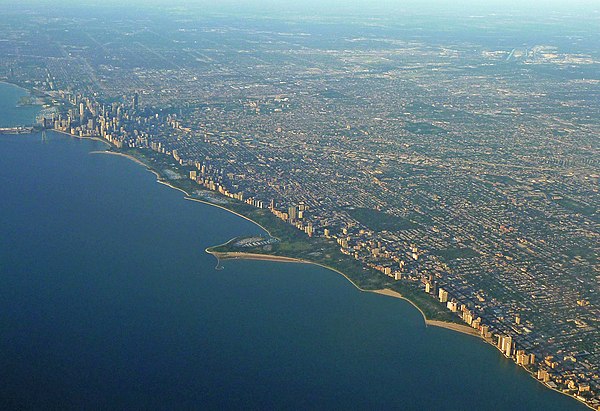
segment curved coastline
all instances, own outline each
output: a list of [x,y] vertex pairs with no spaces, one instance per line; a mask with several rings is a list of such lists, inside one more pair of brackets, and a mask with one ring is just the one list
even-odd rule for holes
[[23,90],[26,91],[31,94],[33,92],[32,90],[15,83],[11,82],[6,79],[2,79],[1,81],[0,79],[0,84],[5,84],[13,86]]
[[[420,312],[422,316],[426,327],[431,326],[443,328],[463,334],[477,337],[495,347],[495,345],[481,336],[476,330],[466,325],[436,320],[431,320],[427,318],[425,314],[414,302],[395,291],[390,289],[368,290],[361,288],[355,283],[343,272],[334,268],[316,262],[289,257],[264,254],[236,252],[219,253],[209,250],[215,246],[205,248],[205,252],[211,254],[217,258],[217,265],[214,269],[221,270],[220,264],[221,260],[234,259],[256,260],[276,262],[299,263],[317,265],[340,274],[345,278],[357,289],[362,292],[368,292],[404,300],[410,304]],[[257,222],[247,217],[218,204],[192,197],[188,192],[165,181],[159,173],[148,165],[137,158],[128,154],[107,150],[105,151],[93,151],[89,154],[109,154],[127,158],[144,167],[151,172],[157,177],[157,182],[179,191],[185,195],[184,199],[201,203],[216,207],[241,217],[257,225],[271,236],[269,231]],[[594,409],[593,407],[570,393],[564,392],[550,386],[538,380],[533,372],[521,367],[525,369],[532,378],[539,382],[545,387],[576,400],[589,408]],[[64,132],[57,130],[51,130],[77,138],[101,141],[109,146],[112,146],[108,142],[98,137],[83,137]]]
[[[97,141],[103,143],[109,147],[110,147],[110,143],[103,139],[98,137],[88,136],[79,136],[65,131],[54,129],[48,129],[51,131],[55,133],[57,133],[65,135],[82,140],[88,140]],[[106,151],[93,151],[89,153],[103,153]]]
[[[233,259],[255,260],[275,262],[300,263],[316,265],[335,272],[341,275],[353,285],[357,289],[362,292],[368,292],[400,299],[406,301],[419,311],[426,326],[432,326],[447,329],[468,335],[480,337],[479,333],[471,327],[464,325],[442,321],[428,319],[422,309],[412,301],[396,291],[389,289],[370,290],[364,289],[359,286],[347,275],[341,271],[317,262],[289,257],[264,254],[236,252],[221,253],[210,251],[214,246],[205,249],[205,252],[209,253],[217,258],[217,264],[216,269],[221,268],[220,264],[222,260]],[[185,195],[184,199],[219,208],[251,222],[259,227],[268,234],[273,237],[269,230],[257,222],[243,215],[218,204],[212,203],[208,201],[192,197],[188,192],[165,181],[158,172],[140,160],[128,154],[106,150],[108,151],[93,151],[89,154],[105,154],[114,155],[127,158],[139,165],[143,166],[157,177],[157,182],[179,191]],[[79,137],[95,140],[105,141],[99,138],[87,137]]]
[[[184,199],[187,200],[197,202],[216,207],[236,215],[256,225],[266,232],[270,236],[274,238],[268,229],[257,222],[243,215],[218,204],[212,203],[208,201],[192,197],[190,193],[165,181],[160,174],[145,163],[134,157],[128,154],[112,151],[93,151],[89,154],[106,154],[119,156],[127,158],[136,163],[144,167],[151,172],[157,177],[157,182],[179,191],[185,195]],[[90,139],[102,141],[106,143],[106,141],[96,138],[90,138]],[[86,138],[85,136],[80,138]]]
[[190,196],[189,194],[182,190],[179,190],[185,192],[187,196],[183,199],[205,204],[219,208],[229,212],[246,220],[256,225],[266,232],[270,236],[274,238],[279,239],[277,237],[273,236],[269,230],[257,222],[241,214],[227,208],[218,204],[213,203],[200,199],[195,198]]
[[[428,319],[423,311],[412,301],[396,291],[390,289],[368,290],[362,288],[356,284],[345,274],[341,271],[325,265],[307,260],[281,256],[263,254],[236,252],[230,252],[222,253],[211,251],[212,246],[204,250],[217,258],[219,267],[222,260],[254,260],[289,263],[299,263],[316,265],[338,273],[348,280],[353,286],[361,292],[368,292],[386,296],[403,300],[410,304],[421,313],[426,327],[430,326],[442,328],[460,333],[466,335],[479,338],[493,346],[495,345],[484,339],[477,330],[465,325],[436,320],[432,320]],[[532,372],[524,368],[527,373],[535,380],[539,382],[545,387],[566,396],[574,399],[592,409],[594,408],[570,394],[549,386],[538,380]],[[222,245],[227,244],[230,240]]]
[[89,154],[105,154],[118,156],[126,158],[136,163],[137,164],[142,166],[155,175],[157,179],[156,181],[160,184],[162,184],[179,191],[183,193],[187,196],[190,196],[187,192],[180,188],[172,185],[164,180],[158,172],[150,167],[145,163],[138,159],[130,155],[123,153],[111,151],[105,150],[107,151],[93,151]]
[[349,277],[341,271],[323,264],[307,260],[289,257],[264,254],[236,252],[229,252],[223,253],[211,251],[209,246],[205,251],[216,257],[219,265],[221,261],[226,260],[238,259],[245,260],[254,260],[291,263],[299,263],[316,265],[335,272],[341,275],[353,285],[357,289],[362,292],[368,292],[399,299],[406,301],[419,311],[423,319],[426,326],[431,326],[443,328],[459,332],[463,334],[480,337],[479,333],[474,329],[465,325],[435,320],[428,319],[423,311],[412,301],[396,291],[386,288],[385,289],[371,290],[364,289],[359,286]]
[[[22,104],[19,102],[17,102],[16,107],[38,107],[38,112],[36,115],[41,113],[44,110],[53,107],[57,106],[48,100],[52,97],[46,93],[28,85],[27,86],[8,81],[8,79],[4,79],[0,80],[0,84],[5,85],[12,86],[26,92],[30,97],[34,97],[34,101],[26,104]],[[34,125],[36,121],[34,118]]]
[[[316,265],[340,274],[347,280],[358,290],[362,292],[368,292],[400,299],[406,301],[419,311],[422,317],[426,327],[431,326],[447,329],[468,335],[480,337],[479,333],[469,326],[460,324],[428,319],[422,309],[412,301],[401,294],[390,289],[369,290],[361,288],[347,275],[344,272],[317,262],[289,257],[264,254],[236,252],[221,253],[210,251],[214,246],[205,249],[205,252],[211,254],[217,258],[217,270],[220,266],[221,261],[231,259],[257,260],[275,262],[300,263]],[[138,159],[128,154],[118,152],[108,151],[93,151],[89,154],[105,154],[114,155],[126,158],[144,167],[151,172],[157,177],[157,182],[179,191],[185,195],[184,199],[219,208],[253,223],[262,229],[268,234],[272,236],[268,229],[257,222],[243,215],[218,204],[212,203],[208,201],[191,197],[190,193],[165,181],[160,174],[145,163]],[[103,141],[108,144],[107,142],[98,138],[80,137]]]

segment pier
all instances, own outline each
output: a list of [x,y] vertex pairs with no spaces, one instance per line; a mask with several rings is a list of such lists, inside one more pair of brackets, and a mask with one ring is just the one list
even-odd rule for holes
[[14,127],[1,127],[0,130],[0,134],[28,134],[34,131],[34,127],[30,126],[18,126]]

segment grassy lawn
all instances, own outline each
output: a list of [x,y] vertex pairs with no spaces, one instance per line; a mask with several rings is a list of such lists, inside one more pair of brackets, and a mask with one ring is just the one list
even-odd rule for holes
[[456,248],[437,250],[433,253],[436,255],[447,261],[452,260],[458,259],[462,259],[475,258],[480,256],[480,254],[474,250],[470,248],[464,247],[466,248]]
[[[429,319],[433,319],[460,323],[459,319],[451,314],[435,299],[423,292],[418,285],[394,280],[373,269],[366,267],[360,262],[342,253],[335,242],[320,237],[310,238],[296,228],[274,216],[269,210],[256,208],[247,204],[224,197],[204,189],[188,178],[189,168],[178,164],[170,157],[147,150],[125,149],[120,152],[132,155],[161,174],[163,170],[170,170],[169,176],[178,178],[163,178],[174,186],[182,189],[195,197],[206,201],[218,195],[218,205],[245,216],[266,228],[279,242],[252,248],[241,248],[234,246],[234,242],[209,248],[216,252],[230,252],[234,251],[282,256],[307,260],[342,272],[360,288],[366,290],[374,290],[389,288],[399,292],[420,307]],[[374,230],[388,230],[393,231],[411,228],[417,226],[409,220],[374,210],[361,208],[349,210],[353,216]]]
[[353,208],[346,211],[354,218],[366,226],[375,231],[397,231],[411,229],[418,227],[416,224],[405,218],[392,215],[381,211],[365,208]]

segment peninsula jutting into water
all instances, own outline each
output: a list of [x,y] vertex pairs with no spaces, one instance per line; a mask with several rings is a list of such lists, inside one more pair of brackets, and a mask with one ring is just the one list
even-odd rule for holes
[[254,261],[224,261],[225,270],[216,271],[214,258],[203,249],[238,236],[265,236],[265,232],[256,225],[219,208],[184,200],[182,193],[157,183],[154,176],[126,158],[88,153],[105,149],[105,143],[76,139],[49,131],[44,142],[40,135],[0,135],[0,277],[1,365],[0,406],[5,409],[81,409],[93,405],[99,408],[333,408],[472,409],[507,410],[522,407],[533,410],[584,409],[573,400],[545,389],[479,339],[424,325],[421,315],[404,301],[359,291],[341,276],[318,266]]
[[[599,407],[600,326],[598,275],[600,248],[598,217],[599,193],[598,105],[594,103],[600,83],[597,13],[582,7],[559,10],[555,5],[539,13],[496,14],[494,6],[476,13],[450,7],[423,14],[410,9],[397,14],[386,4],[385,13],[367,8],[357,15],[337,9],[310,15],[280,9],[256,16],[252,11],[161,7],[115,9],[105,6],[79,13],[76,6],[58,14],[51,9],[24,10],[3,22],[8,41],[0,44],[6,58],[0,63],[0,78],[26,87],[33,97],[21,96],[18,105],[45,104],[36,125],[45,144],[53,132],[110,143],[110,158],[127,157],[155,172],[159,182],[183,193],[188,203],[210,203],[255,223],[258,233],[236,235],[200,247],[217,257],[217,272],[239,258],[318,264],[348,278],[357,289],[409,300],[427,323],[479,336],[545,386],[575,398],[593,408]],[[19,124],[5,130],[12,132],[28,131]]]
[[[445,328],[480,337],[497,348],[505,356],[512,359],[548,388],[567,394],[575,394],[576,398],[584,402],[595,392],[590,389],[595,377],[584,377],[581,385],[573,386],[573,380],[565,377],[574,375],[571,369],[563,370],[563,375],[554,371],[558,364],[554,355],[543,355],[525,349],[528,339],[515,340],[511,332],[501,332],[493,317],[486,320],[477,315],[477,311],[449,296],[448,290],[437,285],[431,276],[421,282],[403,281],[401,271],[392,271],[391,267],[374,264],[362,264],[358,253],[351,254],[349,245],[344,237],[333,236],[325,229],[322,236],[314,236],[312,224],[302,222],[302,213],[310,210],[304,203],[283,211],[272,202],[266,210],[262,201],[251,198],[245,198],[242,192],[234,193],[199,162],[193,164],[181,158],[177,151],[169,152],[159,145],[145,140],[133,142],[106,132],[65,127],[59,118],[51,123],[57,130],[69,133],[77,137],[103,139],[111,144],[111,153],[128,157],[145,166],[157,176],[159,182],[184,193],[187,199],[218,206],[253,222],[266,231],[268,236],[237,237],[217,246],[209,247],[206,251],[215,256],[218,260],[245,259],[313,263],[341,274],[360,290],[405,299],[418,309],[426,324]],[[104,111],[94,107],[95,103],[88,100],[85,105],[93,111]],[[127,117],[128,111],[126,105],[121,105],[122,113]],[[520,315],[516,315],[515,324],[520,325]],[[526,325],[522,325],[526,335],[530,332]],[[104,121],[113,121],[109,113]],[[412,253],[417,260],[417,251],[413,248]],[[581,396],[581,392],[591,393],[587,397]]]

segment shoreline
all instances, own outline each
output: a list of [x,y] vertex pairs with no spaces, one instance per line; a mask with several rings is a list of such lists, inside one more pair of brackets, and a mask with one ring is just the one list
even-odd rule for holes
[[[118,156],[126,158],[145,168],[156,176],[156,181],[160,184],[166,185],[166,186],[181,192],[185,195],[183,200],[187,200],[201,203],[222,209],[253,223],[259,227],[272,237],[273,237],[268,229],[258,223],[243,215],[218,204],[212,203],[208,201],[192,197],[188,192],[179,187],[177,187],[164,180],[158,172],[142,161],[132,155],[119,152],[104,150],[106,151],[93,151],[89,154],[105,154]],[[96,140],[99,138],[91,138],[90,139]],[[106,143],[105,139],[100,141],[102,141]],[[87,138],[86,136],[81,138]]]
[[1,79],[0,82],[0,84],[5,84],[13,86],[26,91],[30,94],[34,93],[31,90],[20,85],[12,82],[8,81],[8,79]]
[[466,325],[437,320],[428,319],[425,314],[415,303],[398,292],[387,288],[375,290],[367,290],[362,288],[355,283],[343,272],[331,267],[312,261],[289,257],[255,253],[233,252],[226,252],[224,253],[211,251],[209,246],[205,251],[217,258],[219,267],[221,261],[230,260],[252,260],[276,262],[289,263],[296,263],[316,265],[335,272],[341,275],[353,285],[357,289],[362,292],[373,293],[403,300],[410,304],[419,311],[424,321],[426,327],[431,326],[443,328],[479,338],[480,334],[474,329]]
[[[483,338],[478,331],[466,325],[437,320],[431,320],[427,318],[425,314],[415,303],[398,292],[390,289],[367,290],[360,287],[356,284],[344,273],[336,269],[311,261],[288,257],[263,254],[238,252],[227,252],[223,253],[210,251],[210,247],[204,250],[217,258],[217,267],[219,267],[222,260],[253,260],[274,262],[307,264],[316,265],[335,272],[341,275],[345,278],[357,289],[361,292],[372,293],[399,299],[406,301],[419,311],[423,318],[426,327],[432,326],[445,329],[473,337],[479,338],[483,342],[495,347],[492,342]],[[558,389],[551,387],[536,378],[535,373],[522,366],[515,365],[529,374],[533,379],[547,388],[556,392],[574,399],[580,403],[594,410],[589,404],[568,393],[563,392]]]
[[240,217],[256,225],[266,232],[270,237],[275,238],[278,240],[280,239],[274,236],[273,236],[269,230],[257,222],[253,220],[248,217],[227,208],[223,206],[218,204],[212,203],[208,201],[192,197],[186,192],[180,189],[182,191],[187,195],[183,198],[186,200],[202,203],[222,209]]
[[[38,112],[36,117],[45,109],[52,107],[57,107],[44,100],[44,98],[49,98],[48,94],[40,92],[40,91],[35,89],[35,87],[28,88],[22,85],[11,82],[7,79],[0,79],[0,84],[12,86],[24,91],[30,96],[35,98],[34,102],[29,104],[20,104],[18,101],[14,107],[38,107]],[[35,125],[38,121],[34,118],[33,124]]]
[[[221,253],[210,251],[210,249],[217,246],[212,246],[205,249],[205,252],[211,254],[217,258],[217,270],[220,265],[221,260],[234,259],[292,263],[299,263],[316,265],[335,272],[341,275],[345,278],[357,289],[362,292],[367,292],[400,299],[406,301],[419,311],[423,318],[426,327],[430,326],[443,328],[463,334],[478,337],[485,343],[495,346],[492,342],[484,338],[474,329],[466,325],[437,320],[432,320],[428,319],[422,310],[412,301],[396,291],[389,289],[367,290],[360,287],[355,283],[344,272],[317,262],[289,257],[254,253],[232,252]],[[269,231],[257,222],[247,217],[225,207],[208,201],[191,197],[186,191],[165,181],[158,172],[142,161],[131,155],[119,152],[105,150],[107,151],[93,151],[89,154],[109,154],[127,158],[139,165],[141,165],[154,174],[157,178],[157,182],[179,191],[185,194],[184,199],[193,201],[216,207],[243,218],[253,223],[258,226],[270,235]],[[536,378],[535,373],[526,368],[521,366],[529,375],[545,387],[571,398],[591,409],[595,409],[589,404],[573,395],[551,387]],[[113,146],[105,140],[98,137],[84,137],[71,134],[67,132],[51,129],[53,131],[77,138],[100,141],[111,147]]]
[[[420,312],[426,327],[431,326],[443,328],[461,333],[467,335],[481,337],[477,331],[466,325],[437,320],[428,319],[422,309],[412,301],[401,294],[390,289],[368,290],[364,289],[359,286],[347,275],[344,272],[317,262],[289,257],[255,253],[233,252],[222,253],[210,251],[211,246],[205,249],[205,252],[211,254],[217,258],[217,268],[222,260],[234,259],[277,262],[309,264],[318,266],[337,273],[341,275],[355,287],[358,291],[373,293],[403,300],[407,302]],[[179,191],[185,195],[184,199],[216,207],[242,218],[256,225],[266,232],[270,236],[274,238],[268,229],[250,218],[219,204],[193,197],[188,192],[165,181],[158,172],[142,161],[132,155],[113,151],[106,150],[102,151],[93,151],[89,154],[105,154],[118,156],[126,158],[144,167],[156,176],[157,182]],[[110,143],[98,137],[84,137],[73,135],[69,133],[61,131],[56,131],[76,138],[100,141],[111,147]]]
[[171,188],[179,191],[183,193],[187,196],[190,196],[187,192],[182,189],[171,184],[165,181],[157,171],[153,169],[145,163],[135,157],[128,154],[123,153],[119,152],[104,150],[106,151],[93,151],[89,154],[104,154],[117,156],[126,158],[134,162],[139,165],[143,166],[146,170],[150,172],[156,176],[156,182],[167,186]]
[[[109,143],[105,140],[99,137],[87,136],[80,136],[64,131],[51,128],[46,130],[65,135],[82,140],[90,140],[94,141],[101,142],[110,147],[110,143]],[[96,152],[89,152],[92,153],[98,153]]]

